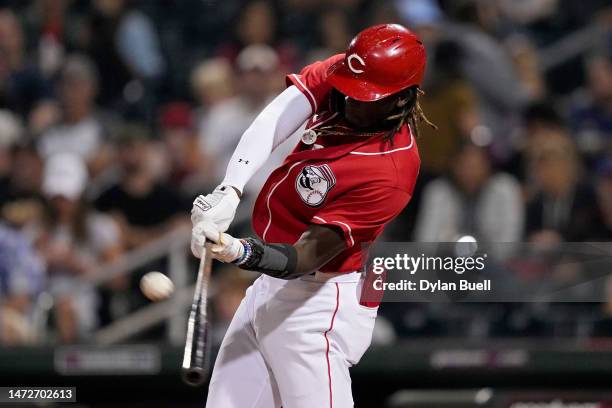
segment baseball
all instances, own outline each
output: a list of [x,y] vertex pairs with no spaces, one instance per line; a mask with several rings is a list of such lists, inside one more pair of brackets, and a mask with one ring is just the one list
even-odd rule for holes
[[164,300],[170,297],[174,290],[174,284],[167,276],[159,272],[155,271],[148,273],[141,278],[140,284],[140,288],[145,297],[152,301],[159,301]]
[[458,238],[456,242],[455,251],[455,255],[458,257],[470,257],[474,255],[478,249],[478,245],[477,241],[474,237],[469,235],[465,235]]

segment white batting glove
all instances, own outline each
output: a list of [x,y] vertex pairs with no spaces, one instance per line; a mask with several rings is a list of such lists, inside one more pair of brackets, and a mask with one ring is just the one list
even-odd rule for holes
[[210,248],[213,258],[225,263],[229,263],[241,258],[244,254],[244,247],[240,240],[235,238],[228,234],[220,232],[217,226],[211,222],[207,221],[203,221],[196,224],[192,229],[191,250],[195,257],[201,258],[204,245],[208,239],[212,244]]
[[231,186],[225,185],[219,185],[212,193],[205,196],[201,195],[194,200],[191,212],[191,220],[193,226],[205,220],[214,223],[221,232],[225,232],[229,227],[234,218],[237,206],[238,206],[240,199],[236,191]]

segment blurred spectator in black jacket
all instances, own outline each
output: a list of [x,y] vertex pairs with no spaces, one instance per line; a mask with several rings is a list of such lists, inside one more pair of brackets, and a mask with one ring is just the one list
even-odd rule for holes
[[43,200],[41,194],[42,176],[43,162],[34,145],[14,145],[11,154],[11,170],[5,180],[1,185],[0,200],[1,214],[3,218],[13,225],[20,227],[29,223],[40,216],[42,209],[42,204]]
[[87,40],[84,47],[89,53],[100,71],[100,100],[102,104],[114,107],[130,114],[152,119],[155,112],[153,108],[159,79],[165,74],[166,64],[161,52],[157,30],[148,16],[135,6],[135,2],[124,0],[95,0],[93,4],[93,9],[89,19]]
[[55,110],[52,101],[52,90],[50,85],[41,74],[37,65],[29,60],[26,54],[25,41],[21,25],[16,15],[10,9],[0,9],[0,108],[9,108],[26,120],[31,116],[41,115],[42,112]]
[[575,136],[580,150],[590,156],[599,157],[607,152],[612,154],[612,64],[609,58],[602,56],[597,56],[589,59],[587,63],[587,92],[582,92],[570,113],[570,125]]
[[528,203],[526,231],[529,241],[554,243],[565,241],[571,242],[603,239],[606,234],[604,223],[593,184],[583,176],[583,172],[576,148],[571,139],[564,133],[551,131],[544,137],[529,152],[529,160],[535,183],[536,193]]
[[127,248],[132,249],[157,238],[169,231],[181,223],[188,221],[188,210],[190,206],[183,202],[180,196],[174,189],[159,182],[157,164],[147,129],[138,125],[128,124],[123,127],[118,136],[118,164],[120,168],[120,180],[105,191],[95,200],[95,205],[98,210],[112,214],[120,226],[122,239]]

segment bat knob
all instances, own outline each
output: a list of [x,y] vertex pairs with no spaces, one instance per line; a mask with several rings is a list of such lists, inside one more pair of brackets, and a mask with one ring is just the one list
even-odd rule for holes
[[205,382],[207,375],[206,371],[202,368],[191,367],[191,368],[183,370],[182,374],[184,382],[189,385],[194,387],[201,386]]

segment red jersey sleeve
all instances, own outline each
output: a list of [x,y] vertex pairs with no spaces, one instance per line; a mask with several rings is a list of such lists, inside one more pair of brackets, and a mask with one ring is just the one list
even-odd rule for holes
[[374,241],[382,231],[385,225],[399,214],[411,199],[410,194],[403,190],[391,187],[382,187],[369,185],[347,192],[325,206],[310,220],[312,224],[336,226],[342,230],[346,243],[347,248]]
[[303,68],[299,74],[290,74],[286,76],[286,84],[288,87],[292,85],[296,86],[308,99],[311,105],[313,114],[317,112],[331,89],[331,87],[327,82],[327,72],[330,66],[344,58],[344,54],[337,54],[325,60],[315,62]]

